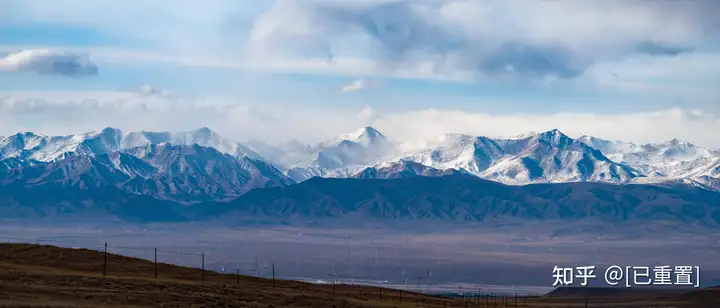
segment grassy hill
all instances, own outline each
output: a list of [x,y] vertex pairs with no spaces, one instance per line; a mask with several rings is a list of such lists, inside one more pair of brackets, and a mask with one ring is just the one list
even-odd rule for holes
[[415,307],[420,303],[425,307],[455,307],[459,301],[445,298],[428,296],[402,291],[361,286],[337,285],[321,285],[268,279],[219,273],[165,264],[158,264],[158,276],[156,280],[154,262],[111,254],[107,254],[107,277],[103,277],[104,253],[92,250],[21,244],[0,244],[0,307],[253,307]]

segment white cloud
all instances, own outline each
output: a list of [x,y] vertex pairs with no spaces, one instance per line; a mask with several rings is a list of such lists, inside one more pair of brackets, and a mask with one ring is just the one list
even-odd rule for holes
[[341,87],[339,91],[347,93],[350,92],[355,92],[364,91],[376,88],[381,85],[380,81],[372,79],[360,78],[362,79],[357,79]]
[[682,139],[708,147],[720,147],[716,134],[720,129],[720,118],[706,112],[676,109],[660,110],[652,112],[607,114],[579,113],[538,114],[525,113],[503,114],[470,113],[456,110],[426,109],[406,112],[383,112],[366,106],[361,111],[348,109],[331,111],[308,110],[301,107],[283,107],[260,106],[216,99],[181,101],[157,97],[145,97],[131,93],[114,92],[98,94],[24,93],[0,94],[0,136],[23,131],[32,131],[47,134],[62,134],[84,132],[108,126],[117,127],[126,130],[181,131],[207,126],[235,140],[262,139],[271,143],[295,139],[305,142],[314,142],[352,131],[371,124],[390,138],[401,141],[408,141],[433,139],[445,133],[459,133],[490,136],[508,136],[557,128],[574,137],[586,134],[608,139],[630,141],[640,143],[665,141],[674,138]]
[[720,24],[711,12],[718,12],[720,5],[709,1],[656,1],[638,0],[616,1],[526,1],[464,0],[370,1],[363,4],[341,2],[311,0],[307,1],[277,1],[272,9],[257,19],[250,35],[251,44],[292,54],[329,53],[335,58],[351,53],[364,53],[384,63],[383,68],[392,70],[416,66],[420,62],[431,62],[436,72],[473,71],[480,77],[501,77],[506,76],[576,78],[594,64],[636,53],[674,55],[700,46],[716,35]]
[[0,72],[25,73],[30,72],[45,75],[58,75],[72,77],[92,76],[98,74],[98,67],[90,61],[88,55],[84,54],[67,51],[60,51],[41,49],[36,49],[32,50],[24,50],[19,52],[11,53],[0,59]]
[[357,117],[362,123],[362,126],[374,126],[376,122],[380,119],[381,119],[380,115],[372,108],[371,107],[366,105],[358,112]]

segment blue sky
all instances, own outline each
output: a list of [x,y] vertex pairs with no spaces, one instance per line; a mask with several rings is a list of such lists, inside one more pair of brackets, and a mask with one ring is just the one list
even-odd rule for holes
[[[705,131],[717,129],[720,91],[716,83],[720,74],[719,21],[720,5],[710,1],[573,1],[367,0],[363,1],[297,0],[234,1],[230,0],[136,2],[109,0],[7,0],[0,4],[0,77],[0,98],[15,100],[0,112],[7,120],[0,128],[1,135],[23,128],[63,132],[93,128],[105,122],[101,111],[88,111],[96,118],[54,125],[22,119],[12,113],[22,99],[40,99],[57,104],[93,99],[101,101],[150,99],[121,89],[147,84],[174,93],[174,97],[194,97],[198,104],[228,104],[271,115],[293,124],[276,131],[256,127],[277,125],[257,122],[247,127],[217,125],[221,132],[257,130],[263,134],[238,133],[237,138],[261,137],[318,139],[368,123],[409,138],[455,131],[477,134],[516,134],[526,129],[541,130],[556,126],[572,134],[589,133],[615,139],[634,139],[639,143],[679,137],[706,144],[713,143],[713,136],[697,136],[687,125],[700,111]],[[467,127],[437,124],[458,122],[456,116],[507,121],[501,129],[468,121]],[[649,116],[661,114],[676,124],[661,130],[649,124]],[[191,120],[163,125],[178,129],[209,124]],[[153,97],[170,107],[156,116],[178,110],[167,97]],[[150,129],[154,126],[124,120],[127,129]],[[431,124],[419,116],[442,112],[442,118]],[[573,120],[589,116],[595,119],[582,125]],[[414,114],[417,120],[397,125],[399,119],[409,119]],[[629,127],[616,127],[611,122],[628,123]],[[303,123],[302,118],[326,126]],[[428,131],[416,136],[411,131]],[[21,60],[16,53],[26,51]]]

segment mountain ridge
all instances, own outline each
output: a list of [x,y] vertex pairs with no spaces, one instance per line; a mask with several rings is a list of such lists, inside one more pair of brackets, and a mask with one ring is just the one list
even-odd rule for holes
[[87,189],[112,186],[134,194],[151,196],[181,202],[192,202],[233,198],[257,187],[286,186],[294,182],[267,163],[244,156],[239,158],[220,152],[213,148],[196,145],[173,145],[166,143],[148,145],[106,153],[94,154],[75,154],[59,160],[18,166],[6,170],[0,174],[0,182],[3,186],[15,184],[27,186],[40,185],[52,183],[64,185],[69,188]]
[[16,184],[0,187],[0,211],[5,219],[20,218],[24,219],[51,218],[62,219],[63,215],[88,215],[112,217],[134,222],[214,222],[238,225],[249,224],[299,224],[321,225],[326,222],[385,223],[390,225],[407,223],[440,222],[475,224],[506,219],[525,221],[551,221],[562,220],[568,223],[585,220],[633,225],[649,222],[671,221],[683,224],[716,228],[720,227],[720,193],[682,184],[661,186],[637,184],[623,185],[587,182],[546,184],[510,185],[484,180],[465,173],[432,177],[415,176],[390,179],[359,179],[314,177],[306,181],[288,186],[254,189],[230,201],[222,202],[209,201],[187,205],[140,195],[131,194],[116,187],[109,186],[90,189],[70,188],[54,183],[28,187]]

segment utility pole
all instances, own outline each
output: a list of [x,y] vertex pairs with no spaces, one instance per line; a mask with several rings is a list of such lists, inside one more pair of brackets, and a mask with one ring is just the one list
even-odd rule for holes
[[201,283],[204,283],[205,267],[205,257],[204,253],[201,253],[201,260],[202,264],[201,271]]
[[154,274],[156,280],[158,277],[157,259],[157,248],[154,248]]
[[106,277],[107,275],[107,242],[105,242],[104,247],[104,256],[103,273],[103,277]]
[[273,262],[272,264],[272,278],[273,288],[275,288],[275,267]]

